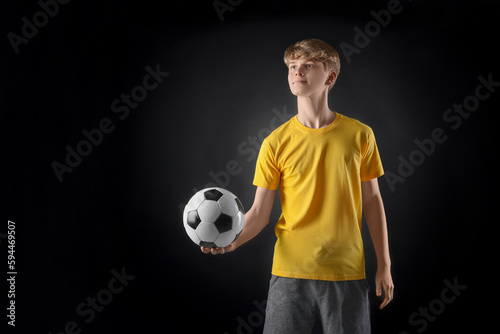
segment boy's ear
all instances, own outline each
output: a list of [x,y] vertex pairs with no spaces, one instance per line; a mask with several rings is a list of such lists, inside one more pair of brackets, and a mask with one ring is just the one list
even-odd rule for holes
[[330,86],[334,84],[332,83],[335,83],[337,75],[336,75],[335,71],[332,70],[329,75],[327,79],[326,84]]

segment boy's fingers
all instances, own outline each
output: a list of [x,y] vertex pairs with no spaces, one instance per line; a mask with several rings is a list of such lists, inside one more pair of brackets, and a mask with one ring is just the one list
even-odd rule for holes
[[206,254],[210,253],[214,254],[214,255],[219,253],[219,248],[209,248],[202,246],[200,247],[202,252]]
[[225,249],[223,248],[211,248],[211,250],[210,250],[213,255],[222,254],[224,254],[225,253]]
[[380,304],[380,309],[382,309],[388,304],[392,301],[392,297],[388,296],[386,296],[383,301],[381,305]]
[[380,304],[380,309],[384,308],[388,303],[392,301],[393,297],[393,286],[384,286],[384,291],[385,297],[381,305]]
[[207,248],[203,246],[200,247],[200,248],[202,252],[206,254],[211,253],[214,255],[221,254],[225,254],[226,252],[226,248],[230,249],[229,248],[229,246],[225,248]]
[[381,305],[380,304],[380,309],[383,309],[389,302],[389,298],[388,297],[384,298],[384,299]]

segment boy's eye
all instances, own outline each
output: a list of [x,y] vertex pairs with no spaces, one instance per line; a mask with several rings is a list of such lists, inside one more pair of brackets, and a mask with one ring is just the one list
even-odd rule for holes
[[[309,69],[313,68],[313,64],[307,64],[304,66],[308,69]],[[298,68],[297,65],[292,65],[291,64],[290,69],[294,70]]]

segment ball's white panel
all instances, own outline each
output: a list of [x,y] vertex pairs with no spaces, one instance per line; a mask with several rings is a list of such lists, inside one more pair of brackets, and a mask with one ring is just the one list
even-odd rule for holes
[[190,238],[195,244],[199,244],[201,240],[199,238],[196,233],[196,231],[189,227],[190,226],[185,225],[186,232]]
[[206,200],[199,206],[198,210],[198,214],[200,218],[203,222],[214,222],[218,218],[221,213],[220,209],[216,201]]
[[205,199],[204,195],[203,194],[203,190],[199,191],[192,196],[187,205],[187,207],[188,207],[192,208],[189,210],[197,209],[200,205]]
[[235,240],[236,236],[237,235],[233,232],[231,231],[227,231],[225,232],[220,234],[216,240],[215,241],[215,245],[216,243],[217,247],[225,247],[229,245]]
[[243,228],[244,224],[245,216],[240,210],[233,218],[232,231],[237,234],[241,232]]
[[239,209],[234,196],[229,195],[225,195],[221,197],[218,201],[218,203],[221,209],[222,213],[232,217],[237,213]]
[[213,223],[206,222],[202,222],[196,229],[196,233],[201,240],[207,242],[214,242],[217,238],[219,235],[219,233],[217,229]]

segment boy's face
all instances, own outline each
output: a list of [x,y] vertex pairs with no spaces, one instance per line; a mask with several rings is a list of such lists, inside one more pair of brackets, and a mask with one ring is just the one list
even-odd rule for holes
[[288,75],[288,80],[291,92],[297,96],[310,96],[316,94],[320,94],[328,91],[329,87],[335,82],[336,75],[334,71],[329,72],[326,70],[326,66],[322,63],[302,58],[291,60],[288,67],[289,70]]

